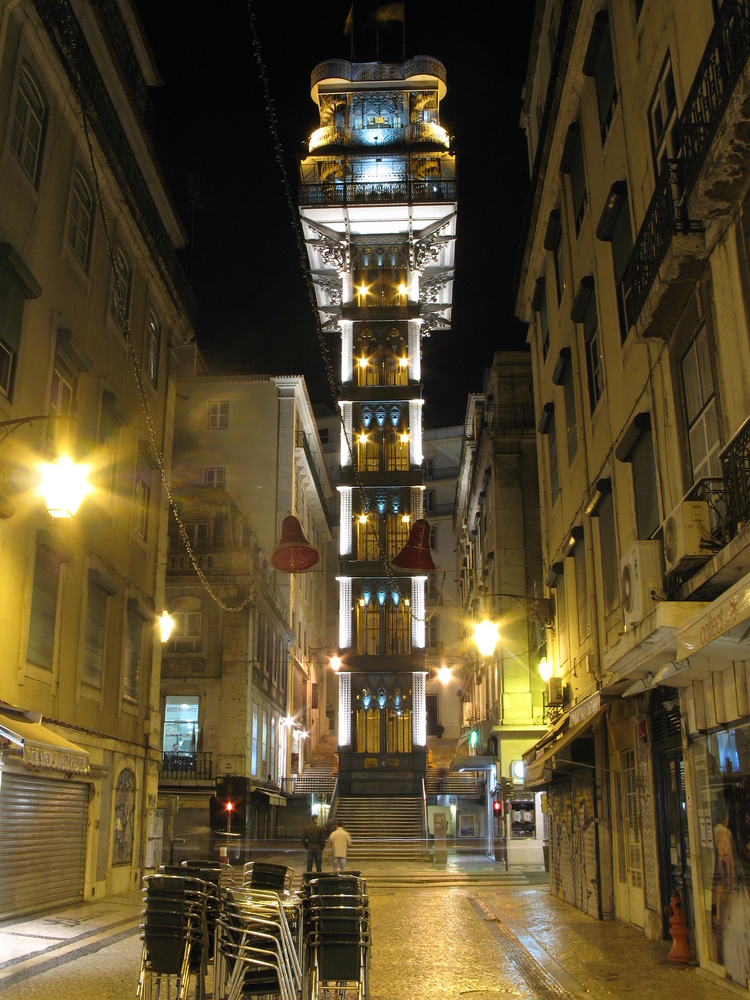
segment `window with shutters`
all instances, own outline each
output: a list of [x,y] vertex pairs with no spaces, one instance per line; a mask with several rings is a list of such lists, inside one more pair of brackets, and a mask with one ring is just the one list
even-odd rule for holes
[[568,623],[565,578],[564,574],[558,579],[555,592],[557,616],[557,629],[559,666],[562,672],[564,666],[568,660],[569,654]]
[[102,682],[107,619],[107,602],[109,595],[103,588],[93,581],[89,580],[88,588],[82,671],[82,681],[95,689],[101,689]]
[[576,235],[579,234],[586,215],[588,203],[583,147],[580,124],[575,122],[569,133],[570,152],[569,161],[563,164],[564,171],[570,174],[571,191],[573,207],[573,216]]
[[599,529],[600,551],[602,579],[602,593],[605,617],[610,616],[620,605],[619,566],[617,555],[614,510],[613,498],[610,493],[604,497],[597,511]]
[[588,48],[584,61],[584,74],[594,77],[599,118],[601,140],[603,145],[609,131],[618,98],[613,54],[610,31],[609,18],[606,11],[600,11],[595,17]]
[[48,669],[52,669],[53,659],[61,560],[57,555],[45,546],[37,545],[36,552],[29,624],[27,659],[32,663]]
[[142,653],[142,644],[143,618],[136,601],[131,598],[128,602],[126,625],[125,658],[123,676],[123,697],[126,702],[138,703]]
[[578,629],[578,639],[579,647],[583,646],[590,634],[590,615],[588,585],[586,570],[585,547],[583,539],[576,544],[574,552],[575,580],[577,603]]
[[575,392],[572,370],[572,366],[568,365],[563,385],[565,409],[567,438],[568,462],[570,464],[576,456],[578,448],[577,414],[576,415]]
[[603,373],[603,362],[595,294],[592,293],[588,301],[582,323],[586,350],[587,378],[591,413],[593,413],[603,393],[604,382]]
[[632,232],[630,221],[629,203],[627,197],[623,197],[620,201],[616,217],[612,228],[611,237],[615,284],[616,288],[621,341],[624,342],[627,337],[631,320],[632,304],[632,284],[629,264],[633,248]]
[[546,280],[543,280],[541,288],[541,296],[538,309],[539,319],[539,337],[542,348],[543,359],[546,359],[549,349],[549,343],[550,337],[548,307],[546,287]]
[[660,525],[658,493],[652,433],[649,427],[642,435],[633,449],[630,458],[632,469],[636,513],[637,533],[639,539],[650,539]]

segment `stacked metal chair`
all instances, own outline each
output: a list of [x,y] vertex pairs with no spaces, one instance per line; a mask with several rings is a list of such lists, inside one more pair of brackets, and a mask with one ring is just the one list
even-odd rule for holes
[[225,894],[217,926],[214,977],[214,1000],[247,1000],[251,997],[272,995],[284,1000],[299,1000],[302,988],[301,945],[301,911],[299,903],[289,892],[248,886]]
[[294,869],[288,866],[259,861],[251,861],[244,864],[243,875],[243,886],[247,887],[272,889],[278,891],[291,892],[294,878]]
[[196,977],[195,1000],[205,1000],[207,964],[210,956],[210,938],[208,921],[209,907],[218,908],[218,901],[214,886],[195,875],[160,873],[143,877],[143,921],[141,925],[141,936],[143,943],[139,980],[136,995],[143,1000],[158,1000],[161,996],[169,1000],[187,1000],[192,978]]
[[304,943],[306,995],[311,1000],[318,1000],[322,990],[326,997],[333,995],[343,998],[356,995],[357,1000],[366,1000],[368,993],[368,982],[371,939],[369,903],[364,880],[352,874],[327,874],[307,878],[304,889],[303,912],[303,939]]

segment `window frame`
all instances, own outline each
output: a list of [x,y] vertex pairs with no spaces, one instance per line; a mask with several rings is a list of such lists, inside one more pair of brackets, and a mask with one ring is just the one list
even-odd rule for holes
[[[45,670],[52,670],[54,666],[56,636],[57,632],[61,580],[63,559],[60,555],[47,546],[37,542],[35,556],[29,614],[29,622],[26,646],[26,661]],[[44,626],[51,626],[51,635]]]
[[[109,314],[119,330],[124,333],[128,323],[132,293],[133,269],[131,260],[121,243],[117,242],[114,249],[109,308]],[[119,293],[123,285],[125,290],[124,301],[122,309],[119,308],[121,297]]]
[[153,306],[149,305],[146,312],[146,320],[144,332],[144,366],[149,382],[154,388],[158,388],[159,372],[159,364],[161,347],[162,329],[160,318]]
[[[68,224],[66,228],[66,245],[85,272],[88,272],[95,214],[95,201],[89,184],[82,171],[76,167],[72,184],[68,214]],[[84,203],[86,198],[82,196],[87,196],[88,206]]]
[[[10,145],[15,157],[24,173],[30,180],[34,187],[38,189],[44,152],[46,133],[49,117],[49,106],[43,91],[29,67],[25,63],[20,70],[16,90],[16,99],[10,126]],[[29,138],[28,113],[32,114],[38,130],[38,136],[35,141]],[[32,163],[29,162],[28,153],[29,148],[33,151]],[[19,116],[22,100],[25,106],[23,114]]]
[[212,400],[208,402],[207,421],[207,430],[217,430],[228,429],[228,424],[229,400]]
[[[718,411],[718,405],[711,354],[711,347],[706,324],[702,322],[680,357],[679,368],[683,399],[687,445],[693,482],[705,477],[722,478],[721,464],[718,457],[722,447]],[[695,356],[695,380],[697,392],[689,394],[685,366],[689,355]],[[701,462],[696,464],[693,445],[695,430],[703,429],[702,437],[705,444],[705,455]],[[710,442],[707,417],[710,411],[713,411],[716,434],[714,442]],[[690,397],[695,395],[698,404],[691,419]],[[710,378],[710,393],[703,392],[706,372]],[[701,341],[704,346],[702,351],[698,348]],[[707,471],[701,471],[705,466]]]

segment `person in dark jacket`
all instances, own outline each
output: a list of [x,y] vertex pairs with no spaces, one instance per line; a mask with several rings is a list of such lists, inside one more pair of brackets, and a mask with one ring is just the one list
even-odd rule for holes
[[319,827],[317,815],[314,815],[309,825],[304,828],[302,836],[302,843],[307,851],[307,871],[311,872],[313,868],[314,861],[317,873],[322,871],[322,853],[326,837],[325,831]]

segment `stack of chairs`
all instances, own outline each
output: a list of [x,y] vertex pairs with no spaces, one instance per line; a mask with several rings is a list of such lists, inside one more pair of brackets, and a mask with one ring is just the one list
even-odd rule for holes
[[305,978],[309,1000],[318,1000],[322,989],[326,997],[333,990],[342,997],[351,995],[350,991],[356,991],[357,1000],[367,1000],[371,937],[369,904],[364,880],[351,873],[310,876],[305,882],[303,906],[303,934],[305,958]]
[[250,861],[244,865],[243,874],[243,886],[255,888],[264,888],[282,892],[291,892],[294,878],[294,869],[284,865],[258,861]]
[[187,1000],[192,976],[196,977],[195,1000],[206,1000],[206,974],[210,948],[210,937],[208,927],[209,899],[215,903],[214,909],[218,909],[218,900],[213,886],[202,879],[185,873],[182,868],[182,874],[160,873],[143,877],[143,921],[141,925],[142,953],[139,979],[136,995],[143,1000],[158,1000],[164,987],[167,1000],[171,999],[173,987],[175,1000]]
[[302,986],[301,937],[302,918],[299,902],[289,893],[247,885],[225,894],[217,926],[214,974],[214,1000],[247,1000],[252,997],[272,995],[284,1000],[299,1000]]
[[[232,866],[228,862],[217,860],[209,860],[191,859],[180,862],[183,868],[196,869],[209,869],[218,873],[218,882],[220,893],[225,891],[233,886],[234,882],[234,878]],[[210,880],[215,881],[213,875]]]

